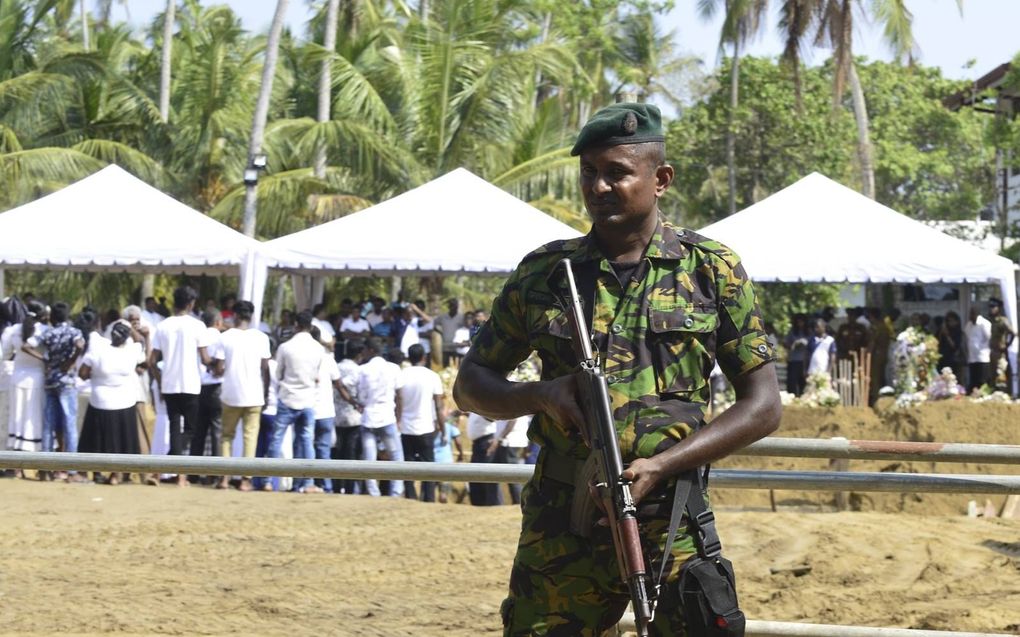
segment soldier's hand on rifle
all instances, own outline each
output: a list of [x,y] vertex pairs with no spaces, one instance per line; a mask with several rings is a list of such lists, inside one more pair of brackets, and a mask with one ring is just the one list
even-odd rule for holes
[[583,430],[584,416],[578,402],[578,389],[575,376],[573,374],[542,382],[541,386],[540,399],[541,410],[566,430]]
[[664,478],[659,463],[653,458],[636,458],[621,474],[622,478],[631,482],[630,489],[635,504],[640,503],[644,496],[650,493]]

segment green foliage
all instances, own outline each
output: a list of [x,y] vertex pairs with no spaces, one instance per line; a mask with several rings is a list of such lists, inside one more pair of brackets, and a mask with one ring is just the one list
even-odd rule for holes
[[[738,209],[745,207],[784,187],[815,170],[837,180],[847,181],[850,176],[854,139],[853,120],[847,113],[831,111],[828,87],[831,81],[825,68],[805,69],[802,73],[804,92],[802,111],[798,112],[794,87],[785,69],[772,60],[748,57],[741,60],[742,99],[734,115],[736,138],[736,176]],[[670,214],[681,218],[685,226],[697,228],[725,216],[727,207],[725,140],[729,102],[728,90],[722,89],[711,92],[707,99],[689,108],[668,127],[667,140],[668,157],[677,171],[676,188],[680,192],[679,210],[674,208]],[[730,65],[726,62],[715,78],[718,87],[729,87]]]
[[[983,127],[990,125],[989,119],[968,109],[956,113],[945,109],[940,100],[962,88],[962,83],[944,79],[938,70],[917,65],[907,67],[881,62],[857,64],[871,116],[871,138],[875,151],[877,200],[919,220],[971,218],[992,198],[993,153],[984,139]],[[790,76],[782,65],[770,59],[744,58],[741,62],[742,100],[735,114],[738,208],[746,207],[815,170],[843,183],[856,185],[855,126],[852,116],[844,110],[832,111],[830,104],[831,65],[800,70],[803,93],[800,111]],[[668,148],[678,175],[676,182],[685,224],[697,228],[726,215],[725,142],[728,97],[724,90],[716,90],[704,101],[686,110],[669,128]],[[729,86],[729,64],[725,64],[715,78],[718,86]]]
[[876,199],[894,209],[917,219],[969,219],[994,197],[994,153],[985,143],[983,130],[990,122],[987,116],[967,108],[954,113],[942,106],[942,99],[966,87],[966,82],[945,80],[939,70],[918,65],[907,67],[881,62],[858,65],[867,100],[876,160]]
[[778,334],[784,334],[788,332],[792,323],[791,319],[794,314],[803,313],[810,314],[826,307],[840,307],[840,286],[835,284],[792,283],[758,283],[756,287],[764,321]]

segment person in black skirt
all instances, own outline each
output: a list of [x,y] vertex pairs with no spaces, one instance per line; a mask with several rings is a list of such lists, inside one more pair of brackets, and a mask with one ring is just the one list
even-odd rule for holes
[[[136,403],[138,395],[137,368],[145,362],[145,353],[141,346],[131,338],[131,327],[122,321],[112,326],[110,344],[89,348],[79,369],[79,376],[91,383],[91,392],[79,444],[79,451],[97,453],[140,454],[140,445],[138,436]],[[113,472],[107,482],[112,485],[119,484],[122,476],[119,472]]]

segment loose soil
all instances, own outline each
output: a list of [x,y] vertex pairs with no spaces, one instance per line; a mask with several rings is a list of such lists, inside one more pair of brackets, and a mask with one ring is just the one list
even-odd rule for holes
[[[0,635],[299,635],[452,637],[500,634],[498,608],[505,593],[520,522],[517,507],[481,508],[348,496],[224,492],[202,487],[76,485],[0,479]],[[712,490],[727,554],[736,563],[743,606],[752,619],[1020,634],[1020,520],[969,518],[962,515],[970,498],[984,503],[984,496],[851,494],[850,503],[859,511],[833,512],[831,493],[776,491],[779,512],[768,511],[768,491],[718,490]],[[901,413],[887,409],[785,410],[780,436],[1018,444],[1020,440],[1020,407],[945,402]],[[851,470],[1018,474],[1018,466],[851,461]],[[718,466],[771,469],[825,469],[828,461],[734,457]],[[801,576],[769,569],[808,565],[811,571]]]

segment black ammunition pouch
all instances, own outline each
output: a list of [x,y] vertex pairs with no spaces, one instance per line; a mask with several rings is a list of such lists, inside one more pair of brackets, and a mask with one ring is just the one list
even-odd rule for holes
[[[705,477],[698,468],[678,476],[667,543],[664,548],[664,566],[683,513],[686,512],[688,533],[694,541],[698,554],[688,559],[681,568],[678,584],[678,592],[685,622],[687,637],[743,637],[745,633],[746,619],[738,604],[732,563],[721,555],[722,548],[712,511],[708,509],[705,499]],[[659,582],[663,582],[664,568],[660,571]]]
[[682,567],[679,580],[680,598],[686,624],[687,637],[742,637],[745,633],[746,618],[738,606],[733,568],[731,562],[720,555],[713,558],[691,557]]

